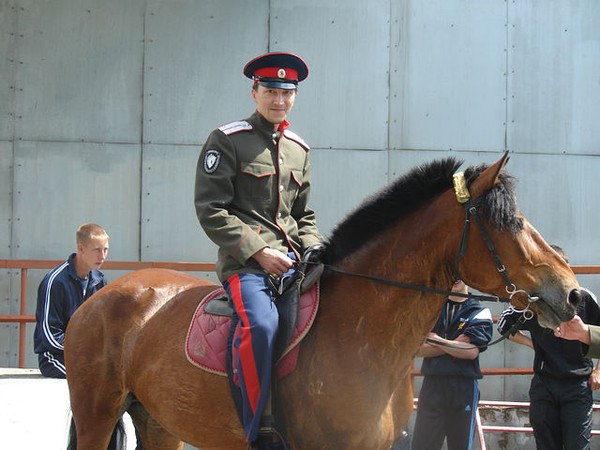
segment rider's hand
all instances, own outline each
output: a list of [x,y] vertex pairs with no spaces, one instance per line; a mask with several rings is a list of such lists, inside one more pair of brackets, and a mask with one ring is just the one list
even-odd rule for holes
[[279,277],[282,275],[293,266],[293,260],[283,253],[277,250],[272,249],[268,247],[265,247],[257,252],[252,256],[260,265],[267,274],[275,277]]

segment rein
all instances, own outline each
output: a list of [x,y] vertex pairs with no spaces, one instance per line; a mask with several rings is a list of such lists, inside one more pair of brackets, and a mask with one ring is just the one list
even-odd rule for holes
[[509,298],[495,296],[484,294],[466,294],[454,292],[447,290],[439,289],[421,285],[416,285],[403,282],[360,273],[350,271],[328,264],[324,264],[324,267],[329,271],[342,274],[365,279],[379,283],[384,285],[430,293],[438,294],[446,296],[452,295],[457,297],[466,298],[473,298],[482,301],[505,302],[505,303],[510,302],[514,293]]

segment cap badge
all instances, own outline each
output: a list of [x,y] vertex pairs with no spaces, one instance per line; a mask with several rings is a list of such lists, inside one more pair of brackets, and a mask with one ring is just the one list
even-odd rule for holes
[[277,71],[277,76],[280,78],[285,78],[286,74],[286,73],[285,69],[281,68]]

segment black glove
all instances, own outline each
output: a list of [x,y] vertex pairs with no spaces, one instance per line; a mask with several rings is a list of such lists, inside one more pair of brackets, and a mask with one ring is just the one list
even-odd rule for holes
[[302,257],[302,261],[305,262],[318,263],[322,262],[322,258],[325,252],[327,247],[324,243],[318,243],[312,245],[305,250]]

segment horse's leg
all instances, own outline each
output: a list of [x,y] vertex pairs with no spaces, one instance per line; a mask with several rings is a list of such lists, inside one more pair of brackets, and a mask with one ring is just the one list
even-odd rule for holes
[[83,361],[84,364],[70,364],[68,377],[77,377],[81,382],[76,384],[70,383],[70,395],[72,412],[76,428],[78,449],[89,450],[106,450],[115,432],[115,428],[121,417],[126,403],[127,396],[119,385],[118,381],[108,375],[111,371],[97,364],[86,364],[90,361]]
[[[116,423],[109,424],[96,422],[92,427],[88,426],[80,420],[80,425],[77,425],[77,449],[99,449],[97,450],[110,448],[109,447]],[[112,443],[112,448],[120,448],[113,445]],[[73,447],[69,447],[70,450]]]
[[136,400],[130,406],[127,411],[131,417],[134,426],[136,430],[136,437],[142,440],[143,450],[182,450],[184,445],[182,441],[166,431],[151,417],[143,406]]
[[394,393],[393,399],[394,421],[394,433],[396,441],[399,442],[403,440],[402,432],[406,430],[408,426],[408,422],[413,410],[413,392],[412,377],[409,370],[404,378],[400,383]]

